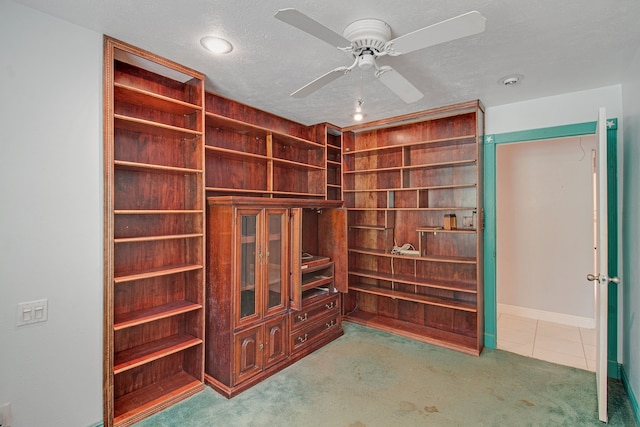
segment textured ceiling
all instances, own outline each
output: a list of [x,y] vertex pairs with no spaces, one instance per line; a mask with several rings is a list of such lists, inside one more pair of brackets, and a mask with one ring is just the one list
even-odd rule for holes
[[[342,127],[352,125],[351,115],[357,99],[362,95],[367,121],[480,98],[486,107],[622,83],[631,63],[640,53],[640,1],[636,0],[537,0],[448,1],[440,0],[325,0],[321,1],[239,0],[17,0],[23,4],[97,32],[103,33],[183,64],[207,74],[207,90],[305,124],[329,122]],[[294,7],[340,34],[349,23],[362,18],[377,18],[388,22],[395,37],[476,9],[487,19],[486,32],[391,58],[383,56],[378,63],[392,65],[426,95],[414,104],[406,104],[370,74],[356,70],[303,99],[290,98],[290,93],[334,68],[351,64],[353,58],[333,47],[274,18],[278,9]],[[223,36],[235,46],[227,56],[215,56],[203,50],[198,40],[205,35]],[[520,84],[507,87],[497,83],[501,77],[517,73],[525,76]]]

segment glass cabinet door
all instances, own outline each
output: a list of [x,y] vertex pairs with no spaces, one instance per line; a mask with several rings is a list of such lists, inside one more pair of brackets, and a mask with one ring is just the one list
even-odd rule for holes
[[267,250],[266,257],[267,263],[265,296],[266,306],[266,314],[278,310],[285,308],[287,300],[286,286],[287,282],[286,262],[287,246],[287,209],[270,209],[266,211],[266,218],[268,234],[267,237]]
[[243,319],[250,318],[256,316],[259,305],[259,274],[261,255],[259,241],[259,211],[239,211],[238,216],[240,234],[239,239],[240,256],[239,271],[240,285],[236,303],[238,319],[241,323]]

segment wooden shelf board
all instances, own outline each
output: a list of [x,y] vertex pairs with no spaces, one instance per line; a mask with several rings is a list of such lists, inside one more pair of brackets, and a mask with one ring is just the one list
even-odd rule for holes
[[395,228],[393,227],[378,226],[366,225],[349,225],[348,228],[361,229],[376,230],[381,231],[392,230]]
[[203,265],[191,264],[167,266],[136,273],[127,273],[114,277],[114,283],[123,283],[143,279],[162,276],[202,269]]
[[216,192],[235,193],[241,193],[262,194],[267,194],[271,193],[264,189],[244,189],[220,187],[205,187],[206,191]]
[[472,134],[470,135],[464,135],[456,137],[436,139],[434,140],[423,140],[401,144],[389,145],[385,146],[350,150],[346,149],[343,154],[348,155],[367,154],[373,152],[393,150],[401,149],[402,148],[423,145],[438,145],[436,144],[453,145],[462,143],[465,144],[472,144],[476,142],[476,134]]
[[281,143],[289,145],[299,145],[300,143],[324,149],[324,145],[313,141],[276,131],[266,128],[216,114],[205,111],[206,122],[207,126],[213,126],[223,130],[255,136],[265,139],[267,135],[272,135],[273,139],[278,140],[274,143]]
[[395,334],[413,339],[475,356],[479,356],[482,348],[478,348],[477,339],[474,337],[470,337],[425,326],[362,311],[356,311],[345,316],[343,320]]
[[202,304],[195,303],[190,301],[180,300],[161,305],[131,312],[115,315],[114,324],[113,328],[115,331],[157,320],[197,310],[202,308]]
[[325,170],[324,166],[303,163],[282,158],[273,157],[272,159],[275,164],[281,165],[285,165],[292,168],[306,170]]
[[473,188],[477,187],[477,184],[473,183],[469,184],[443,185],[435,186],[413,187],[409,188],[388,188],[380,189],[376,188],[368,189],[345,189],[344,192],[347,193],[370,192],[390,192],[413,191],[443,190],[452,189]]
[[205,236],[201,233],[194,233],[190,234],[165,235],[147,236],[138,237],[120,238],[114,238],[114,244],[123,243],[148,242],[152,241],[171,240],[197,238]]
[[436,208],[414,207],[405,207],[383,208],[354,207],[348,207],[347,209],[351,211],[473,211],[478,209],[475,207],[440,207]]
[[351,269],[348,274],[360,277],[364,277],[392,282],[400,283],[424,287],[440,289],[453,291],[473,294],[477,294],[476,284],[467,282],[443,281],[431,281],[431,280],[415,276],[392,274],[379,272],[371,270],[357,270]]
[[375,295],[425,304],[448,308],[456,310],[471,312],[476,313],[477,309],[476,305],[464,302],[457,301],[450,299],[441,298],[403,292],[385,288],[381,288],[374,285],[364,284],[360,283],[356,285],[349,284],[349,291],[357,291]]
[[422,232],[445,233],[471,234],[476,234],[478,230],[474,229],[467,228],[445,229],[442,227],[417,227],[415,231]]
[[202,215],[204,210],[124,210],[120,210],[114,210],[114,215],[154,215],[177,214]]
[[274,190],[270,192],[267,193],[270,193],[274,195],[293,196],[298,197],[324,197],[327,195],[323,192],[324,193],[311,193],[293,192],[278,190]]
[[270,197],[262,197],[263,195],[291,197],[316,198],[324,198],[326,193],[309,193],[293,192],[273,190],[253,189],[240,189],[236,188],[216,187],[205,187],[205,191],[212,192],[228,193],[231,195],[239,193],[252,194],[259,194],[262,199]]
[[203,382],[198,380],[185,372],[181,371],[169,377],[143,388],[139,389],[115,399],[114,406],[114,426],[125,426],[130,425],[150,415],[174,404],[177,402],[203,390],[204,386]]
[[170,135],[176,137],[198,137],[202,135],[202,132],[161,123],[126,116],[118,114],[114,114],[115,127],[136,132],[160,135]]
[[395,258],[410,259],[421,261],[427,261],[451,263],[472,264],[476,264],[477,262],[476,258],[472,257],[434,256],[433,255],[416,257],[416,256],[401,255],[391,254],[383,250],[379,250],[368,248],[360,248],[352,247],[348,248],[348,252],[358,253],[376,256],[379,256]]
[[219,129],[236,133],[239,133],[254,137],[265,139],[269,131],[268,129],[237,120],[212,113],[206,111],[205,116],[206,125],[218,128]]
[[186,115],[202,111],[202,106],[189,103],[179,100],[120,83],[114,81],[114,98],[129,104],[140,105],[154,109],[167,112],[174,114]]
[[321,256],[313,256],[310,258],[301,260],[301,269],[302,273],[317,271],[317,270],[329,267],[334,264],[329,257]]
[[205,145],[205,151],[209,154],[218,155],[222,157],[255,162],[256,160],[261,162],[266,163],[268,160],[267,156],[263,154],[252,153],[219,147],[209,146],[211,145]]
[[307,280],[304,280],[301,287],[302,291],[306,291],[310,289],[327,285],[333,282],[333,276],[315,276],[312,278],[307,278]]
[[118,160],[114,160],[114,166],[119,169],[146,171],[170,173],[185,174],[202,174],[204,170],[197,169],[177,167],[153,164],[150,164],[134,162]]
[[128,370],[140,366],[161,358],[184,350],[202,343],[202,339],[187,335],[181,334],[177,334],[142,345],[118,352],[114,356],[114,363],[113,370],[115,375]]
[[375,173],[393,171],[399,171],[419,169],[441,168],[446,167],[452,167],[472,165],[476,163],[475,159],[471,160],[464,160],[445,162],[432,163],[417,165],[409,165],[392,167],[382,168],[366,169],[362,169],[351,171],[344,171],[343,174],[358,174]]

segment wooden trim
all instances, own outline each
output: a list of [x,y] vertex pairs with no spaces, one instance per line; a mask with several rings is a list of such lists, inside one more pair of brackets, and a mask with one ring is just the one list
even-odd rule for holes
[[[142,49],[112,37],[105,35],[105,41],[109,44],[111,59],[113,62],[113,52],[112,48],[116,48],[130,53],[140,57],[143,59],[149,59],[153,58],[153,62],[163,66],[183,73],[197,79],[203,80],[207,77],[202,73],[171,60],[154,55]],[[109,65],[114,64],[111,61]]]
[[484,111],[484,107],[479,100],[471,101],[432,109],[384,119],[343,128],[342,132],[358,132],[394,126],[398,126],[428,120],[474,112],[478,109]]
[[344,202],[335,200],[289,198],[283,199],[276,199],[257,197],[233,196],[216,196],[207,198],[207,204],[211,206],[214,205],[242,205],[268,207],[280,207],[284,206],[288,207],[313,208],[337,208],[342,207]]
[[114,245],[113,241],[114,231],[114,195],[112,183],[114,179],[114,160],[113,145],[114,135],[113,110],[114,106],[113,93],[113,84],[114,80],[113,69],[115,41],[105,36],[104,40],[103,85],[103,105],[104,185],[104,295],[103,352],[103,419],[106,427],[112,427],[114,415],[114,378],[113,369],[114,357],[113,353],[114,343],[114,334],[113,330],[114,320],[114,293],[113,289],[114,269],[113,263],[114,255]]

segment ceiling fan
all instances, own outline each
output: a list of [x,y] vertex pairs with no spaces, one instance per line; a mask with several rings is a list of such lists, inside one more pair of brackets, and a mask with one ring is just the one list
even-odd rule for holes
[[353,70],[356,66],[362,70],[374,70],[375,76],[406,103],[412,103],[422,98],[423,94],[415,86],[389,65],[378,66],[376,59],[382,56],[397,56],[442,43],[480,33],[485,30],[486,19],[477,11],[472,11],[423,28],[391,40],[391,27],[380,19],[362,19],[349,24],[340,35],[294,8],[280,9],[275,15],[276,18],[313,36],[353,56],[354,62],[349,66],[338,67],[319,77],[291,94],[292,97],[299,98],[305,97]]

